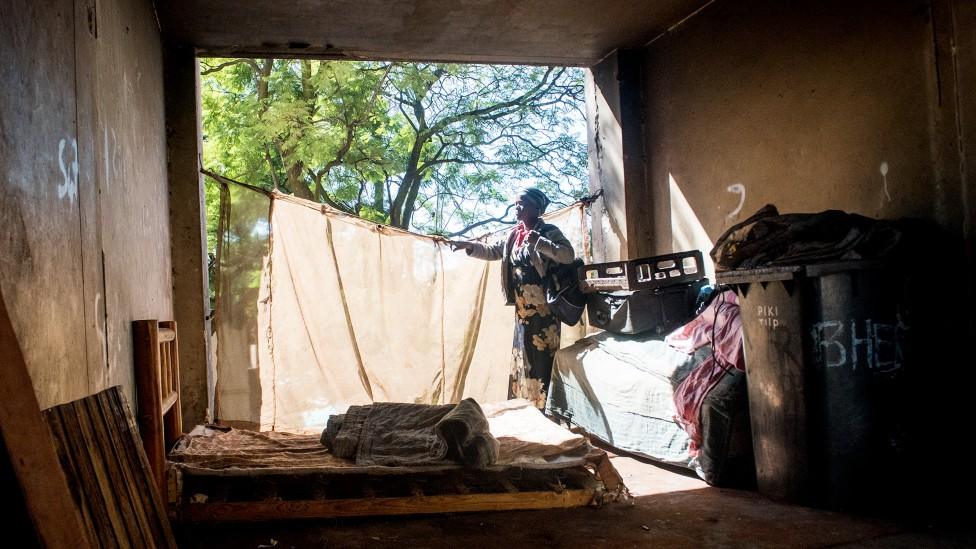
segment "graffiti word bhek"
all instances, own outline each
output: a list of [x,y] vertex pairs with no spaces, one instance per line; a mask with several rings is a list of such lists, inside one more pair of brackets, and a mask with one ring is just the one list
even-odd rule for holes
[[900,369],[903,363],[902,336],[906,328],[898,325],[873,322],[870,318],[859,323],[856,319],[845,321],[825,321],[814,324],[811,333],[815,357],[820,364],[828,368],[849,367],[855,371],[860,367],[882,372],[888,372]]

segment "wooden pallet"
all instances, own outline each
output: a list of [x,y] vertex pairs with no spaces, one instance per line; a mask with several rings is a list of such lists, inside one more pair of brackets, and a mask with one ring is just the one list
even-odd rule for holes
[[176,355],[177,336],[175,323],[148,320],[134,322],[135,372],[140,398],[140,429],[153,476],[168,495],[170,516],[179,521],[194,522],[247,521],[339,517],[557,508],[584,506],[600,500],[603,494],[617,492],[623,485],[603,451],[588,459],[589,465],[558,469],[530,469],[466,470],[458,468],[421,471],[393,468],[384,474],[357,473],[335,470],[314,472],[300,468],[271,471],[258,468],[232,471],[195,469],[169,464],[166,479],[162,477],[163,449],[171,446],[179,434],[179,382]]
[[185,472],[180,475],[179,501],[171,508],[179,521],[197,522],[249,521],[464,512],[578,507],[594,503],[604,486],[585,466],[565,469],[533,469],[475,470],[454,469],[403,474],[331,473],[283,473],[244,475],[223,475],[217,473]]
[[43,411],[54,435],[59,457],[81,511],[82,520],[89,537],[100,547],[177,547],[163,501],[159,494],[131,412],[119,387],[113,387],[94,395]]

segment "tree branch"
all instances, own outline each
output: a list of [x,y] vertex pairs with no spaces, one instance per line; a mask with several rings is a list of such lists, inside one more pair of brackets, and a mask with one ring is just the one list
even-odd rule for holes
[[252,59],[235,59],[220,64],[216,66],[205,65],[207,68],[201,71],[201,76],[208,75],[219,71],[225,68],[241,64],[248,64],[257,72],[260,70],[256,62]]
[[516,223],[516,220],[509,221],[504,219],[509,213],[514,206],[514,204],[510,204],[503,214],[496,218],[491,218],[480,221],[470,225],[456,232],[447,234],[448,237],[454,237],[462,235],[478,227],[486,225],[490,223],[495,222],[512,225]]

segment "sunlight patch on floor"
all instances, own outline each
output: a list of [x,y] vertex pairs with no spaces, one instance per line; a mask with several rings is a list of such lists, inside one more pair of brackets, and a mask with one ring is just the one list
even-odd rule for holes
[[611,461],[623,479],[632,496],[637,497],[658,494],[677,492],[707,488],[708,486],[704,481],[694,476],[688,476],[630,458],[623,456],[612,456]]

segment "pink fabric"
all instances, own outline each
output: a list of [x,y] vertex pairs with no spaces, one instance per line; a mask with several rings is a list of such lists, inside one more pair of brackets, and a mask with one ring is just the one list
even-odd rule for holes
[[673,396],[677,412],[675,419],[691,437],[690,454],[696,456],[702,442],[700,409],[705,398],[727,370],[734,368],[744,372],[744,360],[742,342],[742,329],[737,298],[734,292],[726,291],[715,296],[709,306],[696,318],[666,337],[666,342],[676,349],[690,354],[702,346],[712,343],[713,352],[695,368],[677,388]]
[[524,222],[519,221],[514,230],[515,234],[514,245],[513,249],[517,249],[521,246],[528,235],[530,231],[525,225]]

